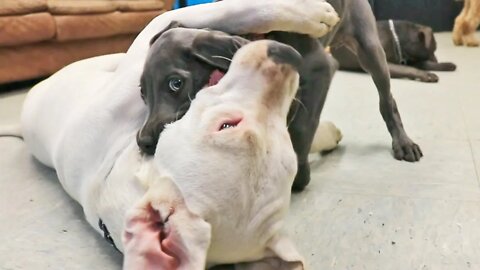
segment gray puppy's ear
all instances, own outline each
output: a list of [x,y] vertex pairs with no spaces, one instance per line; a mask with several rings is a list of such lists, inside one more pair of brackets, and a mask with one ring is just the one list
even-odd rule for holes
[[177,21],[171,21],[170,24],[161,31],[153,36],[149,43],[150,46],[165,32],[171,29],[175,28],[179,28],[184,27]]
[[201,60],[211,65],[223,70],[227,70],[230,64],[232,58],[238,49],[250,41],[239,36],[232,36],[224,33],[212,31],[213,32],[202,33],[195,38],[192,45],[192,54]]

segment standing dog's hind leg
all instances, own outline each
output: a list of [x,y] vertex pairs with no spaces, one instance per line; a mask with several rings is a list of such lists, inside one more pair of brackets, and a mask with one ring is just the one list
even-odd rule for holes
[[399,160],[403,160],[412,162],[420,160],[423,154],[419,146],[412,141],[405,132],[403,125],[397,106],[390,89],[390,77],[387,66],[385,55],[380,44],[376,42],[367,41],[366,44],[359,45],[358,56],[361,64],[364,69],[370,73],[373,79],[379,93],[380,103],[380,111],[383,118],[392,137],[392,145],[394,157]]
[[365,20],[365,17],[357,18],[356,21],[363,19],[367,25],[363,25],[363,29],[354,29],[356,41],[357,52],[359,61],[362,67],[371,75],[379,94],[380,104],[380,111],[383,118],[392,137],[392,145],[394,157],[399,160],[403,160],[411,162],[419,161],[423,154],[419,146],[411,140],[404,129],[400,115],[398,111],[397,105],[392,95],[390,87],[390,76],[385,53],[378,38],[374,16],[369,6],[362,6],[360,5],[356,8],[362,8],[364,13],[370,13],[369,19]]

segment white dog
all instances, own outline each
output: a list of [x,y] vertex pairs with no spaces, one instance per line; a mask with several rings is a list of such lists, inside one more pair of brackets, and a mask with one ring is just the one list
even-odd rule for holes
[[[138,85],[150,38],[174,20],[186,26],[199,28],[208,27],[233,33],[260,33],[272,31],[295,31],[317,36],[324,34],[339,20],[331,6],[320,0],[271,0],[257,1],[231,0],[166,13],[154,19],[138,37],[126,55],[113,55],[94,58],[72,64],[33,88],[26,99],[22,116],[23,137],[33,155],[46,165],[55,169],[65,190],[82,205],[88,222],[101,233],[105,232],[96,226],[99,220],[106,224],[112,240],[125,255],[124,269],[203,269],[207,266],[225,263],[250,262],[236,265],[237,269],[303,269],[303,262],[293,246],[281,233],[281,222],[287,210],[290,196],[290,188],[296,169],[295,157],[285,125],[285,118],[298,83],[298,75],[288,64],[275,62],[267,56],[267,47],[275,42],[255,42],[241,49],[235,57],[229,72],[218,85],[201,91],[184,118],[168,127],[161,136],[154,159],[145,159],[139,154],[135,141],[135,134],[145,119],[146,109],[139,95]],[[294,50],[284,45],[281,50]]]
[[[66,112],[57,111],[65,98],[72,98],[82,104],[96,100],[96,95],[75,97],[63,95],[54,98],[48,93],[66,78],[77,75],[89,65],[98,65],[98,59],[86,60],[70,66],[34,88],[26,101],[23,117],[25,141],[36,157],[56,169],[62,184],[69,194],[81,203],[92,226],[100,219],[107,224],[114,242],[125,255],[124,269],[204,269],[205,265],[242,262],[252,262],[236,268],[258,269],[303,269],[303,262],[293,246],[281,233],[282,221],[288,209],[291,187],[296,171],[296,158],[285,124],[289,108],[298,87],[298,75],[292,65],[274,60],[268,55],[269,47],[276,47],[275,51],[292,55],[300,62],[300,55],[290,47],[271,41],[256,41],[239,50],[232,62],[230,70],[218,85],[203,90],[193,102],[190,109],[182,119],[168,126],[161,136],[153,159],[143,158],[137,149],[133,131],[128,136],[130,141],[117,152],[100,160],[72,163],[72,159],[79,161],[89,150],[75,148],[78,141],[91,139],[96,130],[88,130],[66,137],[68,129],[84,121],[93,124],[98,118],[86,119],[76,116],[95,111],[92,107],[74,108]],[[60,143],[53,145],[50,136],[56,137]],[[58,120],[65,117],[69,122],[63,123]],[[94,173],[90,178],[85,172]],[[50,121],[38,121],[49,117]],[[104,164],[113,159],[113,164]]]

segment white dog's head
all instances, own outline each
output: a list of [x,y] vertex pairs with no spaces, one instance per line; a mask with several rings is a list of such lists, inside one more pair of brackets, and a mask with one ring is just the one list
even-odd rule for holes
[[287,113],[298,88],[299,76],[296,70],[301,62],[301,57],[293,48],[274,41],[255,41],[241,48],[234,57],[229,71],[217,85],[202,90],[193,101],[189,110],[182,119],[166,127],[160,138],[154,159],[156,171],[167,171],[170,175],[161,179],[153,176],[146,181],[147,193],[140,204],[129,215],[124,236],[125,269],[204,269],[210,243],[219,242],[215,237],[216,232],[229,229],[228,225],[222,227],[216,219],[233,220],[244,214],[227,212],[232,206],[229,202],[247,205],[257,198],[252,193],[272,192],[272,185],[279,193],[274,196],[290,196],[290,190],[296,171],[296,157],[291,144],[286,125]]
[[[248,174],[257,166],[251,167],[251,163],[258,164],[278,141],[289,141],[286,125],[286,117],[289,109],[298,87],[298,74],[295,67],[300,64],[300,55],[292,47],[272,41],[262,41],[251,44],[240,50],[234,57],[229,71],[218,84],[200,91],[186,115],[180,120],[166,127],[157,146],[158,154],[156,158],[166,169],[179,177],[188,177],[192,174],[204,175],[219,174],[227,176],[235,176],[244,172]],[[291,147],[283,145],[289,151]]]

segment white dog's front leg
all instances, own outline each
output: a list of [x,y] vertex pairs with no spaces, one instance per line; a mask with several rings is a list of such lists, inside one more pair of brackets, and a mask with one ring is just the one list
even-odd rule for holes
[[138,36],[129,49],[125,58],[118,70],[116,78],[111,85],[111,90],[117,92],[121,89],[125,89],[132,93],[137,93],[134,89],[138,89],[139,79],[152,37],[166,28],[174,21],[190,28],[208,28],[223,31],[231,34],[264,33],[275,31],[297,32],[317,37],[323,36],[338,22],[339,18],[333,7],[324,0],[227,0],[219,2],[193,6],[167,12],[160,15],[151,21]]
[[176,21],[185,26],[191,28],[208,28],[223,31],[232,34],[263,33],[274,31],[279,31],[294,32],[311,35],[313,37],[320,37],[326,34],[339,20],[338,15],[330,4],[323,0],[227,0],[219,2],[212,3],[184,8],[167,12],[157,17],[149,23],[136,39],[130,48],[128,54],[136,54],[140,53],[145,54],[150,40],[153,36],[168,26],[172,21]]
[[339,20],[338,15],[330,4],[323,0],[225,0],[218,3],[203,6],[198,9],[190,9],[178,10],[175,20],[188,27],[195,28],[211,28],[233,34],[264,33],[275,31],[283,31],[307,34],[313,37],[320,37],[326,34]]
[[[183,25],[190,28],[209,28],[226,32],[232,34],[265,33],[273,31],[281,31],[294,32],[311,35],[313,37],[320,37],[326,34],[339,20],[338,15],[330,4],[324,0],[225,0],[225,1],[185,8],[168,12],[156,18],[149,24],[145,30],[154,26],[160,26],[160,29],[155,27],[155,33],[159,31],[171,21],[178,21]],[[158,21],[169,20],[166,22],[162,22],[158,25]]]

